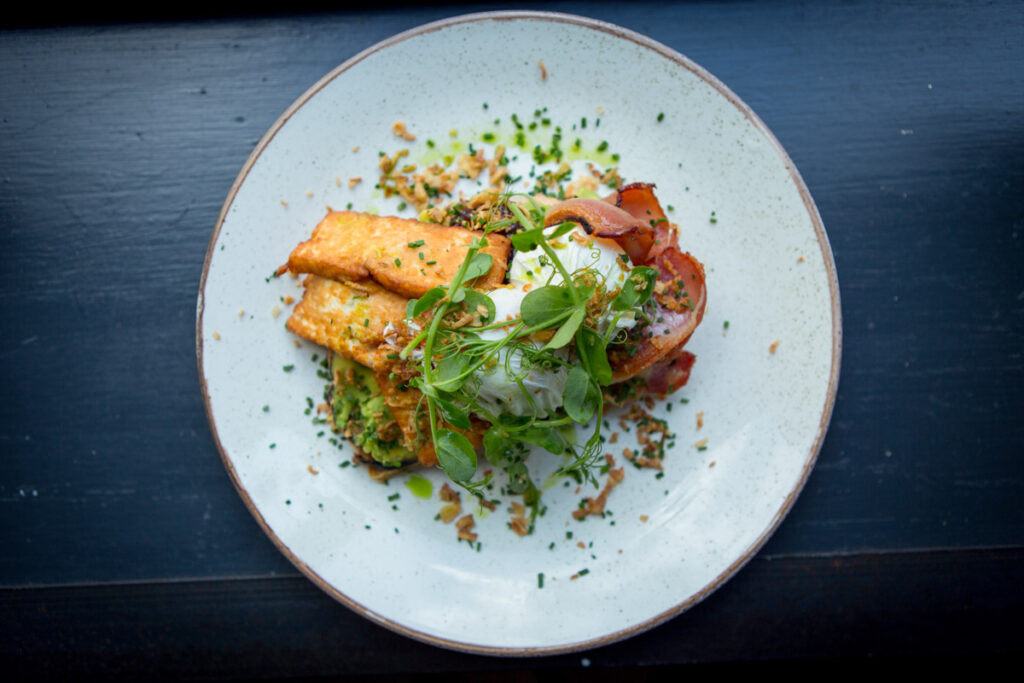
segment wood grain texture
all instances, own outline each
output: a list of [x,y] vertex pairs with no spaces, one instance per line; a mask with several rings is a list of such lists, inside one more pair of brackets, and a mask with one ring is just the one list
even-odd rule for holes
[[11,617],[0,624],[0,663],[15,662],[22,677],[67,679],[84,677],[253,678],[454,673],[478,675],[486,670],[578,671],[585,658],[593,676],[613,667],[649,667],[700,663],[796,661],[817,658],[931,657],[931,665],[967,655],[986,661],[1020,651],[1015,625],[1024,601],[1016,587],[1024,578],[1024,556],[1020,550],[868,554],[830,558],[761,556],[708,600],[666,624],[630,640],[587,652],[534,659],[497,659],[448,651],[410,640],[362,620],[302,578],[152,583],[0,590],[0,611]]
[[[0,586],[297,575],[252,522],[225,474],[208,431],[198,388],[194,351],[195,302],[203,255],[221,203],[251,148],[281,112],[313,82],[346,58],[383,38],[426,21],[487,6],[463,6],[174,23],[27,29],[0,32],[0,353]],[[765,120],[798,165],[823,216],[835,254],[843,300],[844,359],[836,410],[818,465],[788,518],[763,552],[773,558],[919,548],[1024,546],[1024,472],[1019,461],[1024,438],[1024,103],[1024,17],[1018,3],[714,2],[672,5],[642,4],[555,3],[536,7],[594,16],[642,32],[686,54],[723,80]],[[351,617],[341,627],[353,643],[378,637],[375,628]],[[301,599],[312,612],[341,609],[314,591]],[[650,651],[623,647],[623,660],[650,657]],[[822,600],[845,598],[823,581]]]

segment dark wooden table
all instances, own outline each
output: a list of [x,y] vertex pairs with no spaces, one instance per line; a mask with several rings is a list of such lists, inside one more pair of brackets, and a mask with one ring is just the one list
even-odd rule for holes
[[253,145],[286,107],[329,69],[378,40],[428,21],[496,5],[459,5],[263,16],[216,16],[217,5],[130,23],[108,14],[92,25],[84,11],[58,18],[42,7],[0,33],[0,548],[0,661],[20,676],[300,677],[321,675],[574,670],[588,662],[592,672],[695,663],[887,658],[982,661],[1021,653],[1024,562],[1024,13],[1020,2],[711,2],[665,6],[661,3],[546,3],[532,7],[589,15],[637,30],[686,54],[723,80],[761,116],[791,154],[817,203],[834,248],[843,302],[844,358],[833,423],[809,483],[777,534],[740,574],[698,607],[638,638],[589,652],[534,660],[492,659],[435,649],[372,625],[321,593],[279,554],[249,515],[227,477],[208,430],[198,386],[194,342],[196,295],[204,254],[221,202]]

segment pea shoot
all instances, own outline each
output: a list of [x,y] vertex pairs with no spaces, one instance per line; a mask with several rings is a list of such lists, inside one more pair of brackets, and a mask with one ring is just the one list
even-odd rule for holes
[[[545,227],[546,209],[527,196],[524,201],[512,201],[513,195],[506,193],[492,207],[482,234],[470,243],[465,259],[448,285],[435,287],[407,304],[406,317],[411,329],[419,330],[398,355],[417,373],[408,383],[422,394],[419,412],[424,418],[423,436],[433,443],[439,465],[453,481],[480,498],[494,475],[477,479],[477,451],[466,435],[480,419],[489,424],[481,439],[488,462],[508,473],[510,492],[523,494],[533,520],[539,512],[540,492],[531,479],[525,460],[532,445],[564,458],[558,473],[597,485],[595,470],[603,462],[600,432],[604,409],[603,390],[613,380],[608,354],[618,319],[630,312],[643,316],[643,307],[652,295],[658,271],[645,267],[634,267],[622,285],[607,288],[602,276],[586,266],[570,273],[551,243],[575,229],[573,222]],[[523,297],[518,318],[495,321],[495,305],[491,298],[473,288],[474,281],[492,270],[493,257],[485,251],[491,232],[519,229],[508,237],[518,251],[541,250],[540,259],[554,271],[545,285],[533,288]],[[479,376],[501,366],[533,414],[514,415],[497,409],[479,398]],[[561,407],[553,412],[540,409],[523,381],[534,372],[554,372],[565,378]],[[592,430],[581,445],[576,437],[576,426]],[[486,337],[481,333],[497,330],[503,334]]]

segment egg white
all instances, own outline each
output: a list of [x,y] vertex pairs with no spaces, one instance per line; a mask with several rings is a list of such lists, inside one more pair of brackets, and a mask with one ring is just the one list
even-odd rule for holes
[[[549,370],[534,368],[523,376],[523,354],[519,349],[501,349],[497,362],[476,374],[477,402],[481,408],[493,414],[530,415],[540,418],[548,417],[562,406],[568,368],[563,366]],[[588,268],[603,278],[609,290],[621,288],[629,274],[622,250],[613,241],[591,238],[578,228],[574,233],[569,233],[549,242],[568,273]],[[557,285],[564,281],[557,269],[549,261],[538,246],[535,250],[515,253],[509,270],[510,285],[487,293],[496,306],[495,321],[514,320],[519,318],[523,299],[531,289],[547,285]],[[619,329],[631,329],[637,322],[632,311],[607,315],[601,321],[604,333],[610,324]],[[480,332],[481,338],[497,341],[507,335],[507,330],[496,329]],[[543,344],[530,341],[537,349]],[[519,375],[522,388],[515,380]]]

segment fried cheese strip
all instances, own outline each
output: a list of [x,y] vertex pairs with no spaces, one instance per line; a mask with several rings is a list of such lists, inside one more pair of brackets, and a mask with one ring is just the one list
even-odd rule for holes
[[[297,273],[312,273],[328,279],[358,281],[371,278],[386,289],[410,298],[417,298],[435,286],[449,284],[465,259],[470,242],[481,234],[464,228],[438,225],[409,219],[344,211],[329,213],[315,229],[310,239],[298,245],[288,259],[288,269]],[[503,281],[511,246],[508,238],[494,234],[487,236],[488,246],[481,250],[494,258],[489,272],[477,280],[476,286],[485,290],[493,289]]]
[[384,342],[384,328],[389,321],[398,321],[404,318],[407,299],[384,288],[372,281],[343,283],[310,274],[304,281],[305,292],[286,323],[287,329],[297,335],[334,351],[372,369],[389,366],[385,351],[379,348]]

